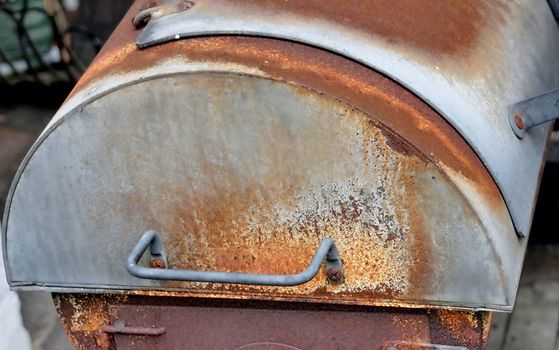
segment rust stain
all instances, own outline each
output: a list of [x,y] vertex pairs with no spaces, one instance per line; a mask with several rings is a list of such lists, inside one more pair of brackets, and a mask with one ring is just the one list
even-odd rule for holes
[[489,335],[491,328],[491,326],[495,312],[486,312],[481,315],[481,326],[483,331],[482,332],[481,338],[483,344],[487,344],[489,339]]
[[432,336],[445,344],[454,345],[464,345],[469,349],[474,349],[485,344],[486,338],[483,336],[488,332],[489,322],[487,323],[488,313],[472,312],[459,312],[448,310],[440,309],[433,312],[437,318],[432,320],[432,329],[436,334]]
[[165,264],[163,260],[159,259],[155,259],[150,262],[150,266],[153,268],[165,268]]
[[[458,56],[477,46],[482,31],[487,27],[492,27],[497,23],[506,21],[509,12],[508,3],[502,0],[496,1],[471,0],[465,1],[453,0],[449,1],[441,0],[425,2],[419,2],[412,0],[403,0],[395,2],[390,0],[371,0],[367,1],[351,0],[333,0],[327,3],[319,0],[295,1],[229,0],[221,5],[234,6],[247,9],[247,17],[251,13],[264,11],[270,13],[293,15],[305,21],[322,20],[332,24],[357,30],[368,35],[382,37],[388,44],[401,44],[420,49],[435,55],[444,54]],[[142,10],[147,5],[141,5]],[[155,5],[153,1],[150,6]]]
[[[247,1],[241,0],[236,6],[249,8],[255,11],[265,9],[272,12],[298,15],[309,21],[317,17],[327,22],[360,30],[370,36],[380,36],[390,43],[395,43],[420,48],[428,55],[452,54],[456,59],[462,59],[467,52],[476,47],[482,32],[486,35],[498,30],[497,24],[506,20],[509,11],[507,2],[501,0],[488,2],[481,0],[459,1],[431,1],[426,3],[409,0],[395,2],[387,0],[359,1],[355,0],[347,1],[336,0],[326,5],[321,1],[316,0],[306,1],[269,1],[255,0]],[[109,65],[116,65],[115,71],[139,68],[141,64],[152,49],[144,50],[140,55],[134,45],[134,40],[139,32],[130,24],[135,14],[146,8],[160,4],[162,0],[156,1],[137,0],[101,52],[93,65],[94,69],[98,66]],[[132,53],[126,64],[119,67],[122,56]],[[471,69],[472,61],[460,63],[461,69]],[[86,81],[93,76],[91,71],[85,74]],[[177,46],[176,43],[168,43],[162,46]],[[234,2],[229,1],[223,5],[232,6]],[[160,59],[167,56],[161,54]]]
[[460,55],[477,45],[481,29],[494,21],[506,17],[501,13],[506,11],[506,2],[477,0],[462,1],[456,0],[447,1],[443,0],[430,1],[402,0],[398,1],[386,0],[371,0],[367,1],[353,0],[334,0],[327,3],[320,0],[294,1],[235,0],[227,2],[258,11],[265,10],[270,12],[295,15],[305,20],[320,19],[342,26],[356,29],[370,35],[383,37],[388,43],[407,45],[427,51],[433,54],[441,54]]
[[110,336],[101,330],[103,325],[110,325],[110,317],[108,309],[109,302],[123,302],[128,298],[124,295],[111,296],[60,294],[53,294],[53,300],[66,333],[67,333],[74,348],[80,350],[86,350],[93,349],[106,350],[113,349],[113,345]]
[[203,291],[203,295],[198,289],[182,289],[178,291],[172,288],[164,290],[143,290],[139,289],[126,291],[121,294],[146,297],[193,298],[204,298],[210,300],[218,300],[241,301],[251,300],[253,301],[292,302],[325,303],[335,305],[355,306],[358,301],[358,306],[401,308],[415,309],[436,308],[438,307],[419,302],[409,301],[391,301],[387,299],[380,299],[373,293],[361,292],[357,292],[345,295],[337,294],[335,299],[323,289],[317,291],[313,294],[303,297],[291,294],[282,294],[278,293],[274,294],[266,293],[245,292],[241,290],[217,290],[219,289]]
[[392,317],[392,321],[393,327],[399,330],[400,336],[396,340],[400,341],[404,340],[411,343],[429,343],[431,338],[429,331],[428,321],[427,319],[423,320],[415,318],[406,317],[401,315],[397,315]]

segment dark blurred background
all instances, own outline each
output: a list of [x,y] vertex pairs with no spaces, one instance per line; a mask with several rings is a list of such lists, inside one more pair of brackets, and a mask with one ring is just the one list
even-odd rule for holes
[[[65,0],[0,0],[0,213],[2,213],[11,180],[21,160],[33,142],[49,121],[130,5],[132,1],[124,0]],[[550,139],[549,160],[545,167],[524,270],[515,311],[512,315],[500,314],[495,317],[489,349],[496,350],[534,349],[559,350],[557,329],[559,322],[559,237],[557,226],[559,211],[559,132],[555,132]],[[38,292],[19,293],[24,324],[31,337],[33,349],[71,349],[59,323],[49,294]]]

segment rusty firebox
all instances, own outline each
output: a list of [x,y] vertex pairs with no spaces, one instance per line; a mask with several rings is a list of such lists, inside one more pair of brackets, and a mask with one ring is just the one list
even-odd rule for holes
[[134,5],[25,159],[12,186],[3,222],[3,248],[11,288],[51,290],[65,328],[78,349],[364,349],[482,349],[487,339],[492,311],[510,311],[513,307],[550,125],[537,126],[520,140],[508,125],[509,105],[559,86],[559,32],[545,0],[530,5],[519,1],[357,1],[167,1],[138,1]]

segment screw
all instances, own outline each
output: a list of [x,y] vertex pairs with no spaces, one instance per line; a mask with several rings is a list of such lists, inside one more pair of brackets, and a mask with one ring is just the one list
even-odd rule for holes
[[335,267],[332,267],[327,270],[327,276],[330,281],[337,282],[341,281],[343,278],[343,273],[339,268]]
[[522,117],[516,114],[514,118],[515,124],[519,129],[524,130],[524,121]]
[[165,268],[165,264],[164,261],[158,258],[155,258],[151,260],[150,265],[153,268]]

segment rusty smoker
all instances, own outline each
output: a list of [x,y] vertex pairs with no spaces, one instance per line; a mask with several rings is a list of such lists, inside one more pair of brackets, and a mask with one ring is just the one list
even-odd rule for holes
[[237,0],[156,1],[138,0],[30,151],[14,180],[3,222],[3,246],[8,278],[12,289],[51,291],[65,328],[77,349],[398,349],[483,349],[487,340],[492,312],[509,312],[513,307],[540,177],[556,92],[541,96],[559,85],[559,29],[546,2],[468,0],[459,2],[401,0],[289,1]]

